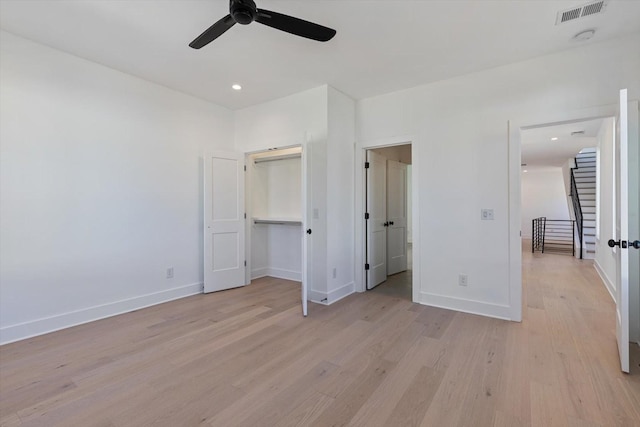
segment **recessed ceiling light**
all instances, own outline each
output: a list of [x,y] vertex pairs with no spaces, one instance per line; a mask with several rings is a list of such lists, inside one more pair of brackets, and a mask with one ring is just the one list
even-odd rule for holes
[[558,137],[552,137],[551,140],[554,141],[558,140]]
[[242,86],[238,84],[234,84],[230,87],[235,90],[238,91],[242,89]]
[[578,33],[574,36],[573,36],[572,40],[577,41],[586,41],[594,37],[595,33],[595,29],[589,29]]
[[522,171],[525,173],[528,172],[526,169]]

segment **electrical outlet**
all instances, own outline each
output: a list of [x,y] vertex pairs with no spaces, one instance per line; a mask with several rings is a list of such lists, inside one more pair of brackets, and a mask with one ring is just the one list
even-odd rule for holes
[[481,219],[484,220],[494,220],[494,213],[493,209],[482,209],[481,212]]
[[166,270],[166,278],[169,279],[173,278],[174,276],[174,268],[172,267],[168,267]]
[[334,268],[333,269],[332,275],[334,279],[337,277],[337,270],[338,269]]
[[459,280],[458,282],[459,286],[465,286],[465,288],[468,284],[468,276],[465,274],[459,274]]

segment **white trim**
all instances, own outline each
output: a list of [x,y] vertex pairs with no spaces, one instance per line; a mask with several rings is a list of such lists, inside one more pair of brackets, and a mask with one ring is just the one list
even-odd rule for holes
[[615,297],[615,286],[613,282],[607,275],[603,268],[600,265],[595,259],[593,265],[610,295],[614,303],[616,302]]
[[276,278],[295,281],[301,282],[302,272],[289,270],[270,267],[271,268],[267,268],[267,275]]
[[341,287],[336,289],[335,289],[328,293],[311,290],[309,294],[309,298],[312,302],[325,305],[330,305],[354,293],[355,293],[355,282],[351,282]]
[[269,268],[267,267],[262,267],[264,268],[260,268],[252,270],[251,271],[249,285],[251,281],[265,277],[269,275],[268,272]]
[[508,305],[502,305],[460,298],[446,296],[425,292],[420,292],[420,303],[424,305],[437,307],[452,310],[478,315],[507,320],[511,320],[512,308]]
[[507,175],[508,183],[508,202],[509,206],[508,215],[509,231],[508,242],[509,286],[509,300],[510,310],[509,319],[513,321],[522,322],[522,243],[521,228],[522,224],[521,213],[521,152],[520,127],[514,126],[511,121],[507,121],[507,152],[509,163]]
[[267,276],[276,278],[301,282],[302,273],[298,271],[289,270],[270,267],[265,267],[256,269],[251,272],[251,280],[255,280]]
[[90,322],[110,317],[189,296],[203,293],[203,282],[196,283],[130,298],[96,306],[60,314],[23,323],[8,326],[0,329],[0,344],[6,344]]

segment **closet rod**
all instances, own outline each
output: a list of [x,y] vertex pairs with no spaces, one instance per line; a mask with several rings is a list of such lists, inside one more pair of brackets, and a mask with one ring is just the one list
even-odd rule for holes
[[257,157],[254,161],[255,164],[259,163],[266,162],[281,160],[296,158],[300,158],[301,157],[301,153],[292,153],[294,154],[290,154],[274,156],[258,158]]
[[302,221],[296,220],[273,219],[262,219],[254,218],[254,224],[265,224],[286,225],[302,225]]

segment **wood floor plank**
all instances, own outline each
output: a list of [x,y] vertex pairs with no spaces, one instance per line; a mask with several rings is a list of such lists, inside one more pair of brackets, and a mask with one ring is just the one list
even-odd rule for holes
[[301,427],[310,425],[314,423],[328,407],[334,403],[335,399],[319,392],[314,392],[311,397],[297,405],[294,409],[276,423],[273,427],[288,427],[299,426]]
[[523,254],[523,322],[516,323],[414,304],[401,298],[395,289],[352,295],[330,306],[310,304],[308,318],[300,316],[299,283],[265,277],[246,287],[212,294],[193,296],[0,347],[0,425],[5,426],[226,426],[472,426],[640,426],[640,348],[633,346],[631,375],[620,373],[615,334],[615,305],[590,262],[566,256],[530,253],[525,247]]
[[333,426],[335,427],[348,425],[353,417],[380,385],[384,381],[397,365],[396,363],[380,359],[370,361],[370,362],[365,370],[351,381],[348,387],[338,394],[332,404],[324,410],[322,414],[316,419],[312,426],[321,427]]
[[441,384],[444,375],[444,371],[438,371],[432,368],[426,367],[422,367],[414,379],[410,382],[402,396],[387,419],[384,425],[413,426],[419,426],[432,402],[434,396]]
[[419,374],[430,351],[429,342],[425,337],[420,337],[423,339],[416,340],[412,346],[406,350],[404,357],[397,361],[397,368],[390,373],[366,402],[362,406],[350,422],[350,425],[366,427],[381,426],[385,426],[388,419],[407,389],[407,384],[411,383]]

